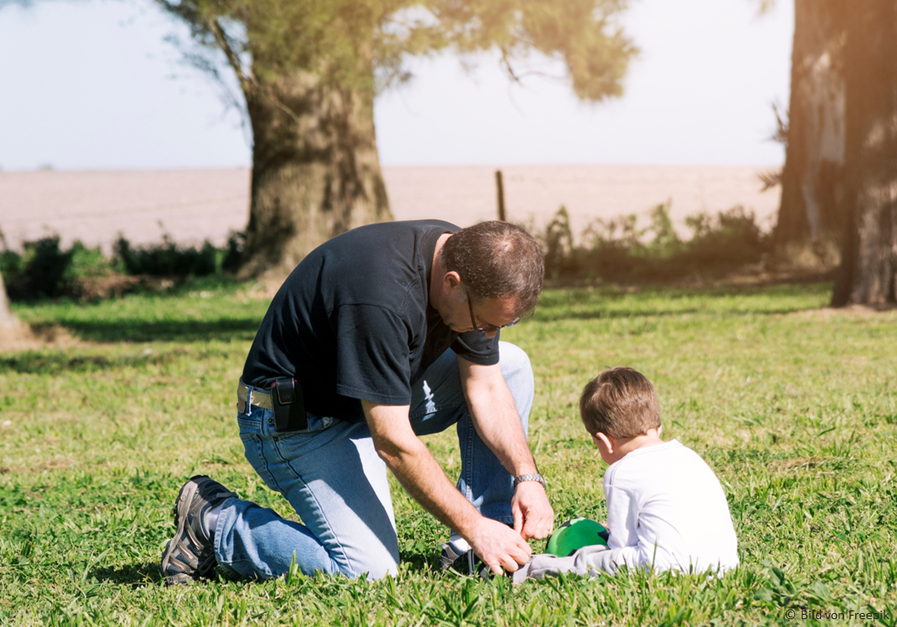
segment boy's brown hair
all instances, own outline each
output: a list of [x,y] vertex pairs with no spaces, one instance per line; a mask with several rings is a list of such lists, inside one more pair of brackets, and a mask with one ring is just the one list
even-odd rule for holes
[[611,437],[625,439],[644,434],[651,428],[659,429],[661,425],[659,402],[653,386],[646,377],[632,368],[616,367],[604,371],[586,385],[580,399],[580,408],[581,418],[587,430],[593,435],[600,432]]

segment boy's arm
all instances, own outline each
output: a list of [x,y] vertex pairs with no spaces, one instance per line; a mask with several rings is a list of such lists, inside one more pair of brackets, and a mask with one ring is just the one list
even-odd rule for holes
[[625,547],[637,547],[639,543],[637,529],[639,512],[637,499],[629,491],[606,480],[604,486],[608,509],[607,526],[609,533],[608,548],[617,549]]
[[616,565],[612,557],[613,552],[604,545],[590,545],[577,550],[573,555],[566,557],[560,557],[549,554],[542,554],[534,555],[532,559],[513,574],[512,578],[513,584],[519,584],[528,579],[542,579],[546,577],[555,577],[562,573],[568,574],[596,576],[600,570],[613,575],[616,571]]

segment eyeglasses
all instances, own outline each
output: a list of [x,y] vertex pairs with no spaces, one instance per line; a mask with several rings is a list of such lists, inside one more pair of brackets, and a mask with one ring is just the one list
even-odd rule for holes
[[472,326],[474,330],[483,333],[491,333],[503,328],[511,327],[518,323],[521,319],[519,317],[507,324],[497,326],[489,324],[487,324],[481,327],[477,325],[472,306],[472,301],[469,290],[465,289],[465,294],[467,299]]

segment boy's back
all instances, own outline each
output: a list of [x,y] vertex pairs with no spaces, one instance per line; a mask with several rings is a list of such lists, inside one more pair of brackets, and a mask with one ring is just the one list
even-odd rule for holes
[[593,575],[597,570],[614,574],[619,566],[689,572],[724,571],[738,566],[737,541],[725,495],[715,474],[699,455],[676,440],[664,442],[660,439],[662,428],[658,398],[652,384],[644,375],[630,368],[620,367],[605,370],[586,385],[580,398],[580,416],[603,461],[610,464],[603,479],[608,508],[609,544],[583,547],[569,556],[538,555],[512,576],[515,582],[567,572]]
[[603,479],[608,508],[609,546],[612,560],[618,565],[651,566],[658,570],[670,569],[703,571],[709,568],[725,570],[738,566],[737,541],[724,492],[714,473],[699,455],[676,440],[634,450],[608,468]]

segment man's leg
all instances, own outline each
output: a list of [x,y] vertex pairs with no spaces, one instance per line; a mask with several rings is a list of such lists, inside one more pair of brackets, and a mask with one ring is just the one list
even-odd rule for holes
[[285,520],[269,509],[239,499],[230,499],[224,503],[219,515],[214,535],[216,559],[224,572],[246,578],[271,578],[287,573],[293,559],[304,574],[313,575],[315,570],[355,577],[367,573],[372,579],[395,573],[399,557],[394,519],[385,465],[376,453],[366,424],[345,422],[313,416],[309,418],[309,431],[285,435],[275,433],[272,410],[252,406],[250,414],[238,414],[240,430],[247,458],[268,486],[284,495],[300,516],[303,524]]
[[[510,503],[513,496],[513,479],[490,449],[482,442],[473,426],[461,386],[457,358],[449,349],[428,369],[413,391],[411,412],[412,426],[419,435],[441,432],[456,422],[461,452],[462,466],[458,488],[484,516],[509,524],[513,522]],[[525,351],[512,344],[500,342],[500,368],[513,397],[525,434],[527,429],[529,413],[533,402],[534,384],[531,365]]]

